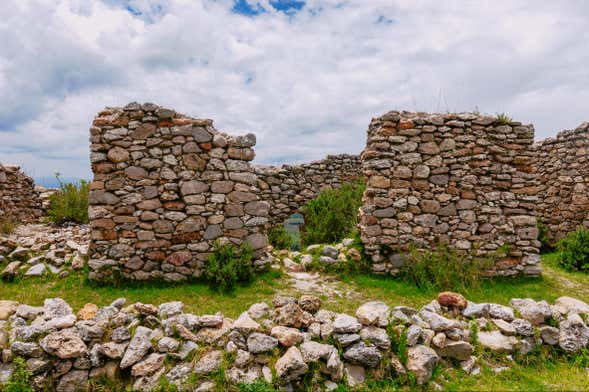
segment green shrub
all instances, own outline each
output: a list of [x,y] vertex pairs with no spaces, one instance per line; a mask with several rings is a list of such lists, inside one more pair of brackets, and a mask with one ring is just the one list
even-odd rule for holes
[[549,229],[547,225],[539,218],[537,222],[538,234],[538,239],[541,243],[540,252],[543,253],[548,253],[553,251],[554,247],[550,239]]
[[302,239],[304,244],[328,243],[333,243],[341,240],[352,233],[357,224],[358,210],[362,204],[362,198],[365,187],[364,181],[357,181],[352,183],[345,183],[339,188],[328,189],[321,191],[318,197],[306,204],[303,208],[303,214],[305,222],[302,233]]
[[286,230],[284,226],[280,225],[271,228],[268,232],[268,239],[271,245],[276,249],[291,249],[293,243],[293,239]]
[[13,373],[12,374],[1,389],[2,392],[33,392],[34,390],[30,385],[29,380],[31,376],[31,372],[28,370],[28,366],[26,360],[21,357],[15,357],[12,364]]
[[580,226],[576,231],[570,233],[557,244],[558,251],[558,261],[561,266],[570,271],[589,271],[589,229]]
[[89,192],[88,183],[82,180],[78,184],[68,183],[62,183],[59,179],[59,174],[55,175],[60,183],[60,187],[59,191],[50,196],[50,204],[48,212],[49,220],[57,224],[62,224],[66,222],[85,223],[89,222],[88,215],[88,198]]
[[213,252],[207,260],[205,276],[212,289],[227,292],[233,291],[236,287],[238,283],[247,283],[251,281],[253,277],[253,269],[252,265],[253,253],[251,246],[245,242],[240,248],[230,243],[221,244],[217,243]]
[[469,252],[458,251],[446,244],[439,244],[432,250],[419,250],[415,249],[410,252],[401,271],[402,276],[407,280],[415,284],[420,288],[439,291],[448,290],[465,292],[470,288],[478,286],[486,271],[493,267],[498,257],[503,254],[504,250],[500,250],[494,254],[490,254],[484,257],[476,255],[476,249]]

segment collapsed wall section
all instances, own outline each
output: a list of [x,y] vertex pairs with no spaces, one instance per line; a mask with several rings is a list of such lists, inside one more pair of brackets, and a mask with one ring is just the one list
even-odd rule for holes
[[258,259],[268,242],[263,230],[266,224],[270,205],[259,198],[255,176],[249,162],[254,158],[255,135],[251,134],[235,137],[218,132],[213,126],[212,120],[192,118],[149,103],[141,105],[133,103],[123,108],[108,108],[98,114],[91,129],[91,162],[94,175],[89,198],[90,208],[89,213],[92,227],[89,265],[91,269],[90,278],[104,280],[114,271],[118,271],[128,278],[140,280],[161,278],[176,281],[203,274],[205,261],[214,248],[215,241],[229,241],[237,245],[245,241],[251,244]]
[[38,193],[35,189],[33,179],[23,173],[18,166],[6,165],[0,164],[0,218],[7,218],[20,223],[29,223],[38,220],[42,214],[42,208]]
[[583,123],[577,129],[560,132],[556,138],[550,138],[536,144],[538,176],[541,196],[538,201],[537,209],[538,215],[546,227],[550,242],[554,243],[579,226],[589,227],[589,123]]
[[479,254],[489,254],[508,244],[509,256],[500,260],[489,274],[510,275],[522,272],[527,275],[540,275],[535,207],[538,188],[535,178],[533,165],[534,155],[532,148],[534,133],[532,126],[474,114],[430,114],[393,111],[371,121],[368,131],[367,147],[362,155],[363,169],[368,184],[360,214],[360,232],[366,251],[372,258],[374,272],[396,274],[404,263],[403,253],[411,247],[430,248],[438,242],[447,243],[455,248],[466,251],[476,248]]
[[281,224],[293,214],[301,211],[302,206],[316,197],[324,189],[339,187],[342,183],[353,181],[362,177],[362,172],[360,158],[356,155],[340,154],[342,155],[330,155],[325,159],[297,165],[284,165],[280,167],[268,166],[254,166],[262,199],[270,203],[269,222],[271,226]]

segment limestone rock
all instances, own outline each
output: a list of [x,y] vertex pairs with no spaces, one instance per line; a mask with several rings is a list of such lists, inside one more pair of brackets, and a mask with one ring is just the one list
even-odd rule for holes
[[419,346],[412,347],[408,349],[407,369],[415,374],[417,383],[421,385],[427,382],[432,376],[434,367],[438,364],[439,358],[435,351],[426,346],[418,345]]

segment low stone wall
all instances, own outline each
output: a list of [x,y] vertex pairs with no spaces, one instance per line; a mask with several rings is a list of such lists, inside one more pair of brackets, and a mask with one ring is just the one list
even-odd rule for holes
[[[182,302],[163,303],[158,306],[140,303],[127,305],[124,297],[100,308],[93,304],[87,304],[75,314],[70,305],[58,298],[44,300],[43,306],[31,306],[0,300],[0,386],[10,379],[16,357],[22,357],[32,376],[30,383],[36,390],[87,391],[88,383],[108,379],[123,391],[128,383],[136,391],[152,391],[164,379],[184,391],[228,390],[230,385],[265,381],[288,390],[303,390],[302,377],[313,377],[314,384],[332,391],[338,384],[361,385],[368,376],[376,380],[384,374],[397,374],[400,380],[410,372],[418,384],[426,384],[439,364],[444,372],[455,364],[468,373],[480,373],[480,366],[494,366],[475,356],[477,344],[481,350],[525,356],[540,346],[555,346],[567,353],[576,353],[588,347],[589,329],[582,318],[589,316],[589,304],[569,297],[560,297],[553,305],[528,299],[513,299],[510,306],[485,303],[477,304],[467,301],[459,294],[446,292],[419,310],[405,306],[392,307],[382,302],[369,302],[360,306],[353,316],[322,309],[320,298],[306,295],[299,298],[277,297],[272,301],[273,309],[265,303],[253,304],[234,321],[219,313],[199,316],[185,312]],[[406,352],[393,343],[405,335],[407,344]]]
[[555,138],[550,138],[536,144],[535,146],[537,153],[536,165],[538,169],[538,177],[540,185],[540,195],[537,206],[538,215],[547,227],[549,238],[553,243],[563,238],[568,233],[580,226],[589,227],[589,123],[584,123],[574,130],[560,132]]
[[509,275],[521,272],[527,275],[540,275],[535,207],[538,202],[538,188],[534,172],[533,127],[516,122],[506,123],[497,118],[468,113],[462,114],[429,114],[392,111],[371,121],[368,131],[367,146],[361,157],[367,184],[360,220],[361,236],[368,254],[372,256],[375,272],[396,274],[403,262],[400,252],[406,251],[409,246],[428,247],[438,242],[444,242],[462,250],[478,249],[479,254],[494,252],[504,245],[509,245],[509,257],[498,262],[491,274]]
[[273,226],[282,223],[293,214],[300,211],[304,204],[318,196],[321,190],[340,186],[344,182],[350,182],[362,176],[361,164],[359,156],[343,154],[341,155],[330,155],[325,159],[297,165],[284,165],[280,167],[268,166],[255,166],[261,198],[270,203],[269,217],[270,225]]
[[235,137],[218,132],[213,126],[212,120],[192,118],[152,104],[132,103],[123,108],[107,108],[95,117],[91,131],[91,160],[94,176],[89,197],[91,226],[90,265],[92,279],[104,279],[114,270],[119,270],[125,277],[140,280],[159,278],[175,281],[202,275],[205,260],[213,249],[215,241],[228,241],[237,244],[247,241],[260,257],[268,241],[263,230],[267,223],[270,204],[261,200],[256,189],[256,177],[249,163],[254,157],[255,136],[251,134]]
[[8,217],[18,222],[23,222],[28,223],[38,220],[42,214],[42,206],[37,192],[35,189],[33,180],[22,172],[18,166],[13,166],[0,164],[0,218],[4,217]]

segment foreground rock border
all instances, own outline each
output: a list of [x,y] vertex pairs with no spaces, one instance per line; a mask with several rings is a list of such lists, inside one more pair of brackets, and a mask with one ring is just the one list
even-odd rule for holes
[[589,305],[571,297],[559,297],[554,305],[530,299],[512,299],[509,306],[490,303],[471,303],[458,293],[444,292],[435,300],[418,310],[404,306],[390,306],[382,302],[368,302],[360,306],[354,315],[340,314],[321,308],[321,299],[311,296],[273,298],[272,307],[265,303],[253,304],[234,321],[219,313],[199,316],[185,312],[182,302],[167,302],[157,306],[137,302],[128,306],[123,297],[104,307],[86,304],[76,315],[70,305],[60,298],[45,299],[43,306],[31,306],[10,301],[0,301],[0,385],[5,384],[12,374],[14,358],[23,356],[32,375],[31,383],[35,388],[62,391],[85,391],[92,380],[109,379],[119,383],[129,379],[134,390],[149,391],[164,381],[173,384],[181,390],[216,390],[215,382],[238,384],[264,381],[288,390],[299,390],[303,377],[313,377],[314,383],[332,391],[340,382],[353,386],[361,385],[371,373],[384,370],[405,380],[413,379],[419,384],[428,383],[437,365],[447,369],[455,364],[468,373],[479,373],[476,345],[482,349],[513,355],[526,355],[541,345],[553,346],[565,353],[577,353],[589,344],[589,329],[584,320],[589,314]]

